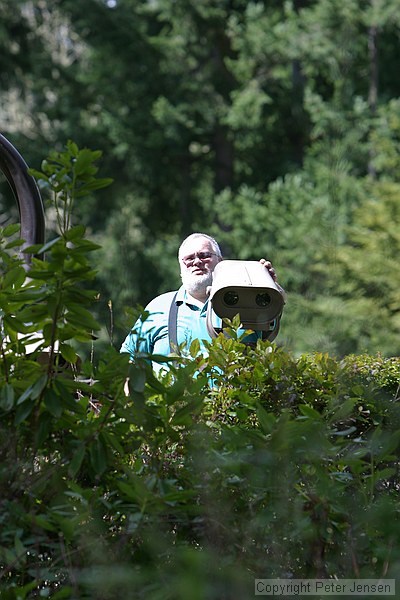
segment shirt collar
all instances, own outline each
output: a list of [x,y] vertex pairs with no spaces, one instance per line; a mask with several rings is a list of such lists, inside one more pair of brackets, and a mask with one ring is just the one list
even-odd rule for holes
[[176,301],[179,304],[185,303],[189,306],[202,310],[207,307],[208,302],[208,298],[204,304],[193,297],[189,294],[182,285],[177,292]]

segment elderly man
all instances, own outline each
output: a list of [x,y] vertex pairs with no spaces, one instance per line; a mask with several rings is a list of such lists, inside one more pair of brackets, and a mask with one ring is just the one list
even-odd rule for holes
[[[212,276],[214,268],[222,259],[220,247],[214,238],[202,233],[193,233],[184,240],[179,248],[178,257],[181,273],[182,285],[179,290],[165,293],[152,300],[145,309],[149,314],[148,318],[144,320],[139,319],[122,344],[121,352],[128,352],[133,359],[137,352],[163,355],[167,355],[178,347],[188,349],[195,338],[199,340],[201,352],[207,352],[203,341],[211,339],[207,329],[206,319],[208,300],[208,289],[212,282]],[[254,332],[250,341],[255,341],[259,338],[270,339],[275,339],[279,326],[279,318],[271,324],[271,332]],[[276,282],[276,274],[270,262],[262,258],[261,262],[267,269]]]

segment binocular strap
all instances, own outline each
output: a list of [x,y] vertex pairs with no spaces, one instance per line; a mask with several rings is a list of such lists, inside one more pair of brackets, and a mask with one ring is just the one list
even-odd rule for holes
[[176,303],[176,299],[178,292],[176,292],[173,297],[170,307],[168,321],[168,332],[170,352],[173,353],[175,352],[179,354],[179,348],[177,340],[177,328],[178,304]]

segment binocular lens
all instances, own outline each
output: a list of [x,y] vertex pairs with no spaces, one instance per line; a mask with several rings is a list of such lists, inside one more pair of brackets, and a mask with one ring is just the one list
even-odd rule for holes
[[234,306],[238,302],[239,298],[239,295],[234,291],[229,291],[225,293],[223,298],[226,305],[230,306]]
[[271,298],[269,294],[267,293],[263,293],[261,294],[257,294],[256,299],[256,304],[261,307],[265,307],[269,305],[271,301]]

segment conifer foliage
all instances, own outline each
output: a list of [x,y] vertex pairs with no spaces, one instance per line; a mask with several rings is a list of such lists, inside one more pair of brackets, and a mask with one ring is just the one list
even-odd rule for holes
[[[396,233],[392,231],[399,219],[391,207],[399,203],[399,0],[297,0],[283,1],[167,0],[42,0],[38,2],[0,0],[1,130],[36,168],[44,155],[74,139],[79,146],[102,149],[104,170],[114,176],[113,186],[88,197],[74,209],[76,222],[87,226],[91,238],[103,247],[95,257],[103,303],[98,306],[102,321],[107,317],[109,299],[119,320],[114,335],[121,341],[131,323],[123,318],[125,309],[145,305],[153,296],[179,285],[175,252],[185,234],[199,230],[216,234],[227,258],[271,258],[290,297],[279,337],[291,351],[330,351],[341,357],[348,353],[381,352],[387,357],[399,354],[398,298],[391,291],[399,288]],[[365,217],[371,209],[380,222],[366,225]],[[3,213],[9,214],[5,194],[0,197]]]

